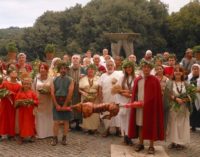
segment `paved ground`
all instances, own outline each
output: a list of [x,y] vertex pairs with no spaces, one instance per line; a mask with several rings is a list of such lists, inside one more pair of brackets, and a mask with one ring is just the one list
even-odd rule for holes
[[[104,138],[99,135],[90,135],[80,132],[70,132],[68,138],[68,145],[64,146],[60,144],[54,147],[50,145],[50,139],[36,140],[36,142],[34,143],[25,143],[22,145],[18,145],[16,141],[5,141],[0,142],[0,157],[53,157],[57,156],[62,157],[110,157],[110,145],[113,144],[122,144],[122,138],[113,136],[107,137],[109,138]],[[194,133],[191,133],[191,143],[187,148],[187,149],[180,151],[174,150],[174,151],[167,149],[167,144],[164,142],[157,142],[156,145],[163,145],[167,153],[170,157],[199,157],[200,155],[200,131],[198,131]]]

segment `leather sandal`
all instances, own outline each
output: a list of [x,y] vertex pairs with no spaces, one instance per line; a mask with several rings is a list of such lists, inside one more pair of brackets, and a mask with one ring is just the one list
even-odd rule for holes
[[63,145],[67,145],[67,143],[66,136],[64,136],[63,135],[61,144]]
[[107,137],[111,134],[110,133],[109,131],[105,131],[102,135],[102,137]]
[[171,143],[168,147],[168,149],[176,149],[177,145],[175,143]]
[[51,144],[52,146],[56,146],[58,142],[58,140],[57,136],[54,136],[52,139]]
[[137,146],[136,144],[135,151],[138,152],[140,152],[138,151],[144,150],[144,145],[142,144],[138,144]]
[[185,147],[183,145],[177,144],[176,149],[179,150],[183,150]]
[[153,147],[149,147],[148,150],[148,154],[155,154],[155,148]]

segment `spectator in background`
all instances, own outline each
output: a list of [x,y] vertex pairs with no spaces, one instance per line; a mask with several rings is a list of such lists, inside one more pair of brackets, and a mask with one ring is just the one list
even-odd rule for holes
[[147,61],[151,61],[149,62],[153,61],[153,59],[152,55],[153,57],[152,52],[151,50],[147,50],[145,54],[144,59]]
[[170,54],[170,56],[168,58],[168,67],[167,65],[164,69],[164,73],[166,77],[167,76],[169,79],[173,79],[172,78],[174,74],[174,70],[176,63],[176,58],[175,54]]
[[[81,58],[80,55],[75,54],[75,55],[72,56],[71,61],[72,65],[69,70],[69,76],[72,77],[72,78],[74,82],[74,90],[72,98],[72,105],[74,105],[80,102],[81,100],[81,96],[79,92],[79,81],[84,75],[85,77],[85,71],[83,67],[82,68],[80,62]],[[71,124],[74,122],[76,124],[75,129],[79,131],[80,129],[81,131],[81,127],[79,126],[82,122],[82,114],[77,112],[73,112],[73,114]]]
[[93,57],[93,61],[97,68],[97,75],[99,75],[100,77],[101,74],[106,72],[106,68],[102,65],[100,63],[100,56],[97,54],[96,53]]
[[115,66],[115,70],[120,71],[122,70],[122,61],[123,61],[122,57],[118,56],[115,56],[114,58]]
[[136,64],[136,62],[137,60],[135,55],[133,54],[132,54],[128,56],[128,60]]
[[67,54],[66,53],[63,57],[63,61],[69,65],[70,65],[70,56]]
[[164,52],[163,55],[163,65],[168,65],[168,59],[170,54],[168,53],[170,52]]
[[90,61],[90,63],[93,63],[92,52],[93,51],[90,50],[86,51],[85,56],[84,58],[88,58]]
[[55,77],[59,75],[57,68],[58,65],[61,61],[61,59],[57,57],[53,58],[53,59],[51,63],[51,65],[49,69],[49,74],[48,72],[49,76],[50,77]]
[[196,63],[200,65],[200,45],[196,46],[193,48],[194,55],[196,60]]
[[190,71],[192,66],[196,61],[197,60],[193,57],[193,53],[192,49],[188,48],[185,52],[185,55],[183,59],[181,60],[180,65],[184,68],[186,76],[187,75],[191,72]]
[[[157,66],[163,66],[163,60],[162,56],[158,55],[156,55],[156,57],[155,55],[153,59],[154,61],[154,65]],[[151,75],[156,75],[156,73],[155,66],[151,71]]]
[[18,71],[19,75],[19,78],[21,74],[25,72],[29,72],[28,73],[32,71],[32,67],[28,64],[26,62],[26,54],[24,53],[19,53],[17,56],[17,62],[16,67]]
[[113,59],[109,54],[109,53],[108,49],[104,48],[106,49],[103,49],[102,53],[104,54],[101,56],[100,57],[100,64],[104,66],[105,68],[106,66],[106,56],[110,56],[109,60],[110,58],[113,62],[114,60]]
[[83,59],[83,67],[87,67],[88,65],[92,64],[91,60],[89,60],[91,59],[86,57],[84,58]]

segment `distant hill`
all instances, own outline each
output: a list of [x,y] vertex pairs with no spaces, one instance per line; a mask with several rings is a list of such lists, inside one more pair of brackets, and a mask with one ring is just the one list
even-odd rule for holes
[[24,30],[24,28],[14,27],[10,27],[6,29],[0,29],[0,39],[11,39],[23,34]]

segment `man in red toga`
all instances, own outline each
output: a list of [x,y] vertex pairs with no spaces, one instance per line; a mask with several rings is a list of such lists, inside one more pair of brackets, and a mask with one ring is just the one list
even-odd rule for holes
[[143,72],[142,75],[135,79],[133,90],[132,102],[137,101],[142,101],[143,103],[143,107],[139,108],[133,108],[131,109],[129,125],[129,130],[128,134],[130,138],[135,138],[139,137],[139,142],[136,146],[135,151],[139,152],[140,151],[144,149],[143,141],[146,140],[150,140],[150,145],[148,151],[149,154],[154,154],[155,152],[154,145],[154,141],[159,140],[164,140],[164,132],[163,107],[161,89],[160,84],[157,78],[152,75],[150,75],[150,72],[152,68],[152,64],[148,61],[142,60],[140,64]]

